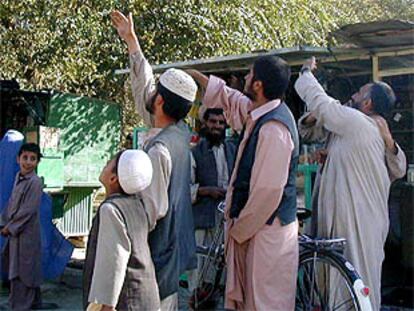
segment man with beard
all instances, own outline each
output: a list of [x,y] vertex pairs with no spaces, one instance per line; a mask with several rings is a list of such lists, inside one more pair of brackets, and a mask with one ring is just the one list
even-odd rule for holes
[[246,77],[245,94],[226,86],[224,81],[214,76],[207,77],[196,71],[188,71],[206,90],[203,102],[207,107],[214,108],[222,107],[228,123],[236,130],[243,128],[232,175],[226,197],[226,210],[227,230],[225,247],[226,251],[227,272],[225,308],[235,310],[279,310],[287,311],[294,310],[295,304],[296,281],[298,261],[298,245],[297,238],[298,226],[296,216],[296,174],[299,151],[298,134],[293,116],[283,99],[290,80],[290,69],[287,63],[279,57],[266,56],[257,59]]
[[190,133],[187,126],[183,121],[196,97],[197,86],[193,79],[183,71],[175,69],[169,69],[160,76],[159,83],[155,84],[152,68],[144,57],[134,30],[134,25],[131,13],[127,18],[117,10],[111,14],[112,21],[120,36],[127,44],[130,58],[132,91],[137,110],[147,126],[151,127],[148,139],[144,144],[144,150],[148,153],[153,165],[153,177],[150,186],[143,191],[143,195],[154,201],[156,208],[147,211],[151,220],[155,220],[156,224],[149,236],[149,243],[152,257],[154,264],[161,302],[161,310],[178,310],[178,292],[179,276],[189,269],[194,269],[196,265],[194,227],[192,214],[190,185],[191,153],[189,148],[190,138]]
[[[225,134],[226,124],[222,109],[207,109],[202,117],[204,122],[204,136],[197,145],[192,150],[192,197],[196,244],[199,245],[209,245],[212,241],[217,223],[216,222],[216,212],[219,202],[224,199],[226,192],[234,161],[236,145],[231,141],[225,141]],[[198,268],[191,275],[189,279],[190,291],[195,288],[197,279],[202,266],[202,258],[198,258]]]
[[[314,58],[306,62],[302,68],[300,76],[296,82],[295,89],[306,105],[311,114],[300,122],[309,127],[317,125],[330,132],[327,147],[327,156],[321,177],[318,201],[318,237],[328,238],[345,237],[347,242],[344,255],[352,262],[366,284],[371,290],[370,299],[374,310],[380,310],[381,267],[384,256],[384,246],[389,227],[388,208],[388,197],[392,175],[396,173],[398,178],[405,174],[405,155],[395,143],[383,118],[392,108],[396,99],[393,90],[385,82],[374,82],[364,85],[351,98],[350,105],[341,105],[340,102],[328,96],[313,75],[312,70],[316,69],[316,62]],[[394,168],[388,172],[387,165],[400,166],[400,172]],[[330,282],[332,288],[337,284],[331,277]]]

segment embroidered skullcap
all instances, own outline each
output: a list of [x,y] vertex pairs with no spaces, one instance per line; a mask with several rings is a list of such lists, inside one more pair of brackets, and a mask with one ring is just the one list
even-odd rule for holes
[[125,193],[130,194],[135,194],[143,190],[149,186],[151,182],[152,178],[153,171],[151,161],[148,155],[144,151],[140,150],[125,150],[121,155],[119,159],[118,166],[118,179],[121,186]]
[[195,101],[197,90],[197,86],[195,82],[192,77],[182,70],[171,68],[164,72],[160,77],[160,83],[167,89],[173,93],[191,102]]

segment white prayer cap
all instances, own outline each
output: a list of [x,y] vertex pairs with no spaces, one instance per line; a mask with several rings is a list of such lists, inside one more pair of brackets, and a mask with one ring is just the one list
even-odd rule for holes
[[140,150],[124,150],[119,159],[117,171],[118,178],[120,185],[125,193],[130,194],[135,194],[143,190],[149,186],[151,182],[152,178],[153,171],[151,161],[148,155],[144,151]]
[[164,72],[160,77],[160,81],[161,85],[173,93],[191,102],[195,101],[197,90],[197,86],[195,82],[191,76],[182,70],[171,68]]

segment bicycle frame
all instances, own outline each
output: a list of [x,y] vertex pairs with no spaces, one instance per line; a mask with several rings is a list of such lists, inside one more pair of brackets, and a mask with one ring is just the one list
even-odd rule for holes
[[[300,246],[300,257],[310,254],[313,258],[314,266],[316,262],[316,254],[326,254],[339,265],[347,269],[347,276],[350,278],[352,286],[361,311],[372,311],[371,303],[369,298],[368,289],[364,284],[360,276],[354,267],[342,254],[346,244],[346,240],[342,238],[332,239],[314,239],[306,235],[298,234],[298,242]],[[204,257],[211,258],[215,265],[217,265],[221,274],[225,265],[224,258],[224,246],[221,241],[224,234],[224,208],[225,206],[223,201],[218,205],[218,210],[223,214],[223,218],[220,220],[220,224],[214,235],[213,242],[208,246],[197,246],[197,254]],[[208,267],[203,267],[201,274],[200,283],[203,279],[203,275],[207,272]],[[309,292],[313,293],[313,289]]]

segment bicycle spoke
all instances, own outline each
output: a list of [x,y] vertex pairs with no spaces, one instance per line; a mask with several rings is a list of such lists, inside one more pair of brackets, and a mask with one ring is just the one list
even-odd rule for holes
[[[349,298],[349,299],[343,302],[338,306],[333,308],[333,311],[337,310],[343,306],[353,301],[352,298]],[[351,304],[351,308],[345,310],[352,310],[353,306]]]
[[[307,310],[309,306],[308,306],[306,302],[311,300],[308,297],[307,293],[308,291],[306,287],[307,282],[302,279],[302,283],[301,281],[299,285],[300,289],[300,297],[303,307],[304,305],[304,310]],[[305,278],[306,278],[307,272],[305,267],[302,271],[298,272],[303,274],[301,275]]]
[[328,255],[318,253],[316,259],[314,254],[310,254],[307,258],[301,260],[298,275],[298,284],[296,300],[296,310],[317,311],[328,311],[359,310],[353,290],[352,284],[348,284],[348,280],[344,274],[347,270],[338,270],[342,267]]

